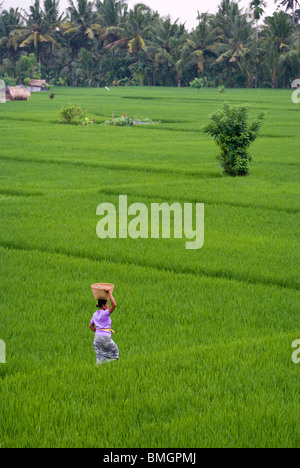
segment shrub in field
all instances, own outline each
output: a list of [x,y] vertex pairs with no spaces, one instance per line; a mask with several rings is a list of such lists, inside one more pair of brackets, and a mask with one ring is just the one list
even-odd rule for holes
[[104,125],[117,126],[131,126],[135,124],[143,124],[141,123],[148,124],[154,124],[159,123],[161,122],[156,122],[151,119],[147,117],[143,117],[139,114],[136,115],[132,118],[127,116],[127,114],[123,114],[121,117],[117,118],[112,117],[112,120],[104,122]]
[[221,154],[217,157],[221,162],[221,166],[224,170],[224,172],[232,176],[246,175],[249,174],[249,166],[252,158],[247,151],[252,142],[256,139],[263,120],[264,113],[260,113],[254,121],[248,124],[247,117],[249,109],[247,105],[234,105],[224,104],[223,109],[212,114],[210,120],[203,128],[204,132],[212,136],[221,149]]
[[114,113],[113,112],[112,120],[108,121],[108,120],[104,122],[104,125],[117,126],[132,126],[133,124],[133,119],[127,116],[128,115],[124,113],[121,117],[117,118],[114,117]]
[[60,110],[59,114],[61,118],[61,121],[65,121],[68,123],[66,124],[71,124],[76,119],[80,119],[78,120],[85,118],[86,114],[79,106],[75,105],[69,105],[64,107]]
[[225,86],[223,85],[219,85],[218,88],[218,92],[221,93],[225,93]]
[[201,78],[195,78],[191,83],[190,81],[190,86],[191,88],[195,88],[199,90],[198,91],[199,93],[200,89],[204,87],[204,80]]

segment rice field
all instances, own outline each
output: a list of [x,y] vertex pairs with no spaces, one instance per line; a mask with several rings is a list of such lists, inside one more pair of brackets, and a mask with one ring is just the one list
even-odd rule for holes
[[[0,447],[196,448],[201,447],[299,447],[299,365],[292,361],[292,342],[299,338],[299,106],[292,103],[290,90],[228,90],[222,95],[214,89],[188,89],[128,87],[105,89],[54,88],[55,98],[50,101],[47,93],[34,93],[28,102],[8,102],[0,106],[1,139],[0,150],[0,261],[1,309],[0,338],[6,345],[6,363],[0,364]],[[205,203],[205,243],[201,250],[185,250],[184,239],[99,239],[96,233],[98,205],[105,202],[118,206],[119,195],[127,195],[129,204],[139,202],[150,208],[151,203]],[[249,103],[251,119],[264,110],[266,114],[260,136],[249,150],[253,157],[251,176],[239,178],[222,176],[216,156],[219,150],[213,140],[201,130],[212,112],[222,107],[224,101],[234,104]],[[111,319],[120,353],[120,361],[96,368],[92,333],[88,326],[96,307],[90,285],[96,282],[114,282],[117,307]],[[84,108],[97,125],[83,126],[57,124],[59,110],[66,104],[76,104]],[[128,127],[110,127],[100,125],[113,115],[144,116],[161,123]]]

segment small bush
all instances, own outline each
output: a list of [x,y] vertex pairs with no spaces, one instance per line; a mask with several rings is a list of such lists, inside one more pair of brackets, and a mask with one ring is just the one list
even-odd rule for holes
[[60,117],[61,117],[61,121],[66,121],[68,125],[69,124],[74,123],[75,119],[78,120],[84,119],[86,116],[86,112],[76,105],[69,105],[62,108],[59,113]]
[[191,88],[195,88],[199,90],[204,87],[204,80],[201,78],[195,78],[191,83],[190,81],[190,86]]
[[108,120],[104,122],[104,125],[115,126],[132,126],[135,124],[153,124],[162,123],[158,121],[154,121],[148,117],[144,117],[139,114],[136,115],[132,118],[127,116],[127,114],[123,114],[121,117],[117,118],[112,117],[112,120]]
[[225,93],[225,86],[223,85],[219,85],[218,88],[218,92],[221,93]]
[[210,121],[203,128],[204,132],[212,136],[221,149],[221,154],[217,157],[221,162],[221,166],[224,170],[224,172],[232,176],[245,175],[249,174],[249,166],[252,158],[247,151],[252,142],[256,139],[263,120],[264,113],[260,113],[257,118],[250,125],[247,123],[248,105],[232,105],[224,104],[223,109],[214,113],[211,117]]
[[117,118],[115,118],[113,117],[111,121],[105,121],[104,125],[117,126],[132,126],[133,124],[133,119],[129,117],[125,114],[124,113],[121,117]]

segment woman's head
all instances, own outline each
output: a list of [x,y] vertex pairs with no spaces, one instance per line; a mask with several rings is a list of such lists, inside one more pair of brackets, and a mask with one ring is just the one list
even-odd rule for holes
[[107,310],[109,307],[108,301],[105,299],[99,299],[97,304],[96,306],[98,307],[99,311],[100,309]]

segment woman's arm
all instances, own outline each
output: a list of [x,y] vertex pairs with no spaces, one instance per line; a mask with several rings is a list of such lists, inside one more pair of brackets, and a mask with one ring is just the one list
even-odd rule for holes
[[89,328],[94,332],[96,332],[96,326],[95,328],[94,324],[90,323]]
[[112,293],[108,290],[107,292],[109,296],[109,298],[111,302],[111,307],[109,309],[109,313],[112,314],[116,307],[116,305],[117,305],[115,300],[113,296],[112,297]]

